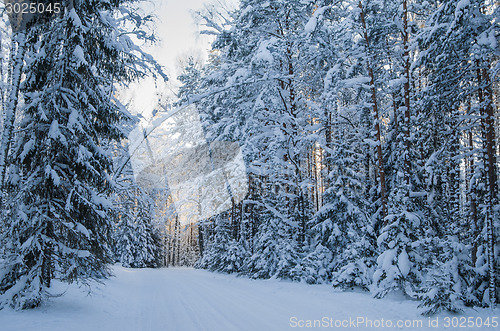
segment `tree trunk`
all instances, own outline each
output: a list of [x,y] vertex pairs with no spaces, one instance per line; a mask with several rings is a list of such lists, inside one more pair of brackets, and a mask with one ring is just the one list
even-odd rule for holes
[[498,195],[498,189],[496,163],[496,147],[494,107],[493,102],[493,96],[491,82],[487,68],[482,68],[482,81],[484,84],[484,89],[481,88],[483,96],[483,104],[480,108],[482,118],[484,118],[484,137],[486,152],[483,154],[485,158],[484,162],[487,166],[488,198],[488,203],[486,217],[487,242],[488,256],[489,282],[489,291],[490,303],[493,308],[496,304],[496,277],[495,254],[495,244],[496,240],[494,230],[494,208],[497,203]]
[[[47,242],[45,248],[44,246],[42,252],[43,256],[42,258],[43,262],[41,267],[42,271],[42,283],[45,287],[49,288],[51,284],[51,280],[53,279],[53,256],[54,252],[52,243]],[[44,235],[48,238],[54,238],[53,225],[51,221],[47,219],[46,226],[44,230]]]
[[[367,68],[370,80],[370,84],[372,103],[373,117],[374,115],[377,146],[378,174],[380,187],[381,207],[382,205],[381,215],[382,221],[387,215],[387,208],[386,185],[383,157],[381,135],[379,120],[379,113],[374,74],[372,66],[370,62],[370,54],[367,55],[366,60]],[[361,10],[361,21],[363,28],[365,41],[367,45],[367,51],[370,52],[370,44],[367,31],[365,16],[361,0],[358,5]]]
[[[477,256],[478,242],[477,238],[480,232],[478,221],[477,209],[476,198],[476,192],[475,185],[473,185],[472,181],[474,174],[474,159],[473,154],[470,158],[470,162],[469,166],[470,172],[469,184],[470,208],[470,216],[472,220],[473,245],[471,253],[472,264],[475,266],[477,260]],[[470,148],[471,152],[474,148],[472,131],[469,131],[468,136]]]
[[26,49],[26,35],[22,32],[16,32],[12,39],[11,52],[14,53],[11,73],[9,80],[11,85],[8,97],[5,104],[3,127],[0,143],[0,190],[3,189],[7,164],[7,160],[12,140],[13,131],[17,107],[19,99],[18,98],[20,83],[23,70],[25,49]]
[[176,232],[177,244],[176,253],[177,251],[177,255],[176,262],[177,260],[177,265],[180,265],[180,259],[181,241],[181,228],[179,220],[177,215],[176,220],[176,226],[177,230]]
[[403,0],[403,29],[402,33],[403,37],[403,41],[404,53],[403,53],[405,81],[404,86],[404,136],[405,148],[406,150],[404,154],[404,172],[405,180],[407,187],[407,193],[410,194],[410,123],[410,63],[409,40],[408,19],[408,15],[407,0]]
[[[331,152],[333,144],[332,129],[332,118],[331,111],[329,111],[325,106],[325,110],[324,113],[326,121],[325,128],[325,138],[327,150],[325,153],[327,156],[324,157],[325,161],[327,159]],[[329,175],[333,169],[332,164],[332,162],[324,162],[326,163],[327,173],[325,177],[324,184],[325,189],[330,187],[331,184],[330,181]]]
[[204,249],[204,241],[203,230],[203,226],[198,223],[198,243],[200,255],[200,257],[203,257]]

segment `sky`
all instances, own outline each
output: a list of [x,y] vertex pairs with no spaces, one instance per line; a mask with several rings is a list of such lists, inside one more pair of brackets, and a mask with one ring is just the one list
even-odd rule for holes
[[198,26],[194,23],[192,12],[202,8],[206,0],[150,0],[152,4],[153,14],[157,16],[156,34],[159,39],[158,44],[152,48],[152,53],[157,59],[161,63],[166,66],[168,71],[172,74],[176,74],[175,61],[177,57],[191,52],[204,51],[210,47],[210,38],[200,35]]
[[237,203],[243,200],[248,191],[248,178],[241,148],[237,142],[219,141],[208,144],[196,105],[177,110],[176,114],[168,113],[161,116],[156,116],[151,126],[146,127],[148,134],[147,143],[144,143],[144,128],[139,126],[133,129],[128,136],[129,142],[130,160],[137,184],[144,188],[148,191],[152,189],[164,189],[168,185],[171,199],[175,206],[178,218],[181,224],[188,224],[207,219],[231,208],[231,202]]
[[[174,93],[179,83],[176,79],[182,69],[177,60],[191,56],[205,60],[213,38],[199,33],[200,27],[194,23],[193,11],[202,9],[205,0],[152,0],[151,4],[145,7],[146,14],[149,10],[157,15],[157,22],[155,31],[159,40],[157,44],[145,49],[163,66],[170,79],[167,84],[149,78],[133,84],[127,90],[119,92],[121,101],[127,104],[129,111],[133,114],[142,114],[143,122],[128,135],[132,165],[136,178],[141,185],[159,185],[164,188],[165,182],[156,173],[155,169],[167,162],[172,163],[172,155],[179,152],[180,147],[188,156],[193,146],[201,146],[206,143],[203,131],[196,108],[183,110],[178,115],[189,120],[188,132],[183,134],[183,126],[176,128],[176,121],[164,120],[165,115],[153,117],[153,110],[158,108],[162,95],[169,95],[175,97]],[[192,162],[184,162],[179,166],[183,169],[177,174],[178,168],[165,172],[164,176],[168,181],[170,189],[176,193],[172,196],[181,222],[186,223],[207,218],[227,207],[226,203],[230,201],[227,185],[231,186],[231,192],[244,196],[248,190],[245,166],[238,146],[233,159],[230,161],[232,172],[223,176],[220,169],[205,176],[199,175],[197,165],[209,162],[210,155],[197,155],[204,161]],[[148,136],[148,145],[144,145],[143,128],[151,128],[158,126]],[[203,213],[185,201],[196,201],[203,206]],[[225,152],[231,149],[226,145],[219,149]],[[235,0],[208,0],[214,2],[237,1]],[[196,141],[192,141],[193,137],[198,137]],[[204,192],[202,199],[199,192]],[[172,167],[162,167],[167,169]]]
[[[177,62],[177,58],[184,58],[190,55],[199,56],[205,59],[213,37],[199,34],[200,27],[194,21],[192,12],[201,9],[208,0],[151,0],[144,8],[145,12],[154,14],[157,18],[155,32],[159,40],[157,44],[144,48],[156,58],[159,63],[165,67],[165,71],[169,77],[169,81],[166,85],[149,78],[133,84],[130,88],[122,93],[121,99],[125,102],[130,102],[129,109],[133,114],[140,113],[148,119],[152,111],[157,106],[160,94],[172,96],[178,84],[176,77],[180,72]],[[210,0],[215,3],[220,0]]]

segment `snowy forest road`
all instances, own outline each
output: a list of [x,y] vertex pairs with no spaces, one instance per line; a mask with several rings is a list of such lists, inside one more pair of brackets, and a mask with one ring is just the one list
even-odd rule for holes
[[[377,323],[394,323],[393,328],[376,328],[381,329],[416,330],[429,330],[429,319],[420,315],[416,303],[400,298],[373,299],[366,293],[348,293],[336,292],[328,285],[310,285],[274,280],[256,280],[186,268],[140,269],[128,269],[116,266],[114,270],[116,276],[94,289],[90,296],[78,287],[58,284],[57,290],[66,292],[63,296],[53,298],[39,308],[29,311],[17,312],[7,309],[0,311],[0,329],[11,331],[35,330],[39,331],[78,330],[92,331],[101,330],[187,331],[194,330],[234,331],[245,330],[258,331],[303,329],[309,321],[320,320],[325,328],[338,329],[342,324],[352,330],[372,330]],[[495,315],[491,310],[467,310],[464,315],[484,319]],[[415,327],[395,328],[398,321],[414,324]],[[439,315],[439,329],[444,329],[446,315]],[[366,322],[353,325],[352,320]],[[375,324],[369,328],[368,320]]]

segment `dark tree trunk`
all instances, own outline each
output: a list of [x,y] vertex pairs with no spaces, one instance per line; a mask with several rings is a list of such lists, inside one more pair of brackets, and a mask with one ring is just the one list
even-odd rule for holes
[[[380,194],[382,210],[381,211],[381,218],[384,219],[387,214],[386,181],[384,167],[382,146],[381,133],[379,121],[380,121],[375,82],[375,78],[369,53],[366,59],[366,63],[370,81],[370,86],[372,102],[372,108],[375,124],[377,147],[378,173],[380,188]],[[363,28],[365,41],[367,45],[368,54],[370,51],[370,43],[368,35],[365,17],[361,0],[358,5],[361,10],[361,21]]]

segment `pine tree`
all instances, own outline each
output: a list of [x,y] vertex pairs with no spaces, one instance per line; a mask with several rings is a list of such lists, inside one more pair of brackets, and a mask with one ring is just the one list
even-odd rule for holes
[[[161,266],[163,262],[162,251],[163,245],[159,227],[154,223],[155,209],[154,192],[147,186],[142,187],[136,180],[139,176],[134,175],[130,160],[129,144],[124,142],[114,144],[113,168],[115,176],[114,180],[115,184],[113,198],[114,209],[112,215],[114,219],[113,228],[113,250],[114,260],[120,263],[125,267],[140,268],[148,267],[153,268]],[[131,131],[134,121],[122,122],[122,131]],[[118,177],[116,178],[116,169],[121,169]]]

